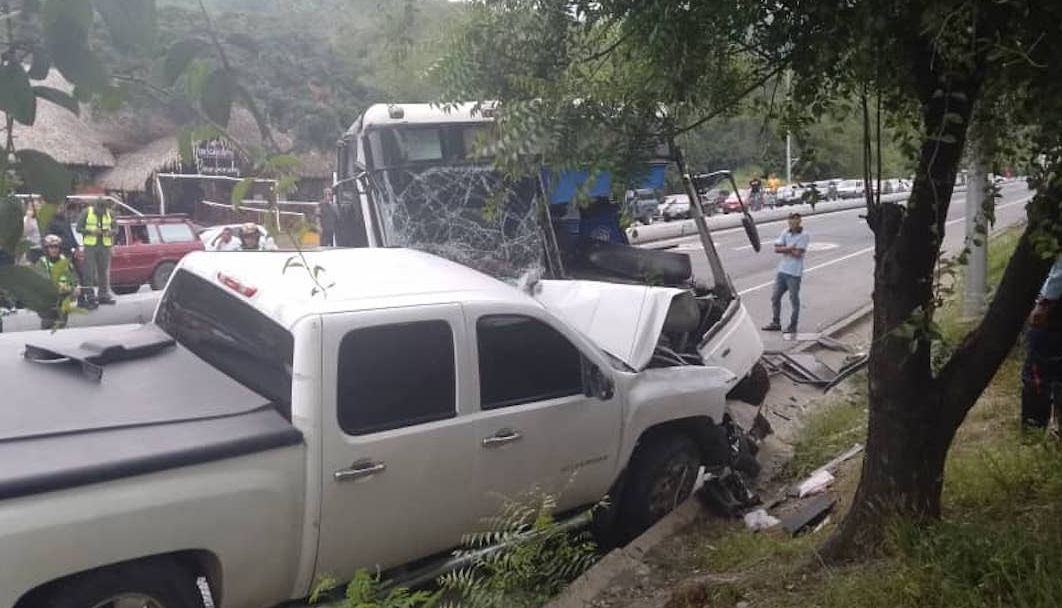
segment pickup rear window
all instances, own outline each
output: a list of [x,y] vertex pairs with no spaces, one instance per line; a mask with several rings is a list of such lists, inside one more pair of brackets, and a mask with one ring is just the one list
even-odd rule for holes
[[174,275],[160,304],[156,318],[157,325],[180,344],[219,370],[282,408],[282,413],[290,417],[293,352],[293,336],[276,322],[212,283],[184,270],[178,270]]

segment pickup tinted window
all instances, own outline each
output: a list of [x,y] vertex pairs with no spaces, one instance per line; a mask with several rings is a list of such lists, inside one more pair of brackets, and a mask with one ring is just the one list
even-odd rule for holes
[[456,413],[456,378],[453,333],[446,321],[425,321],[363,328],[352,331],[343,338],[339,348],[337,406],[340,427],[348,434],[360,435],[409,426],[454,417]]
[[481,409],[488,410],[582,393],[582,358],[577,348],[555,329],[533,318],[513,315],[493,315],[481,317],[477,322],[477,335],[481,400]]
[[173,277],[161,302],[156,317],[156,323],[183,346],[224,373],[282,408],[287,416],[290,410],[293,356],[293,336],[277,323],[214,284],[184,270],[178,270]]

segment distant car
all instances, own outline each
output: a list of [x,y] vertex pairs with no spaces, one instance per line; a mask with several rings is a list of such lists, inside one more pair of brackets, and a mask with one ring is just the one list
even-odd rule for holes
[[[204,246],[196,237],[193,226],[185,215],[139,215],[135,216],[119,216],[115,218],[116,229],[112,253],[110,273],[111,289],[118,294],[136,293],[143,284],[149,284],[153,290],[162,290],[177,264],[187,253],[204,250]],[[74,234],[80,245],[83,238],[74,223]],[[79,258],[83,258],[83,254],[79,253]]]
[[734,212],[742,212],[744,208],[742,201],[747,200],[745,197],[739,198],[738,193],[731,193],[720,206],[720,207],[724,214],[728,214]]
[[664,202],[661,206],[660,211],[661,218],[666,221],[670,221],[682,219],[687,219],[691,217],[691,208],[688,195],[680,194],[667,196]]
[[849,198],[857,198],[865,195],[865,182],[861,179],[849,179],[839,181],[836,186],[837,192],[840,198],[844,199]]
[[804,194],[809,188],[801,183],[796,183],[781,186],[778,190],[776,196],[777,204],[781,206],[788,206],[802,203]]
[[[225,228],[231,229],[234,233],[234,237],[238,239],[239,231],[243,224],[238,224],[218,225],[205,228],[198,232],[198,237],[200,241],[207,250],[212,250],[212,244]],[[268,234],[268,230],[263,225],[256,225],[259,231],[265,250],[273,250],[277,249],[274,239]]]
[[660,197],[657,191],[652,189],[640,189],[627,192],[627,202],[631,215],[635,220],[645,224],[652,224],[653,218],[657,215],[661,202]]

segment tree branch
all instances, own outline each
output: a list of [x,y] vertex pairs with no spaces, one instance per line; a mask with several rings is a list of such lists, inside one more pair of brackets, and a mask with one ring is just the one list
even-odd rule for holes
[[733,104],[738,102],[745,98],[772,78],[778,75],[787,68],[787,64],[776,66],[776,67],[742,91],[733,99],[731,104],[726,104],[717,110],[699,118],[691,123],[677,128],[668,134],[675,137],[696,128],[728,111],[733,110]]

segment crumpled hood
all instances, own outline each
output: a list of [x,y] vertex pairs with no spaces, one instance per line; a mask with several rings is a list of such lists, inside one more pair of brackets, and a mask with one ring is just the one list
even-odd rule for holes
[[621,360],[635,370],[643,370],[651,361],[673,299],[687,291],[682,289],[641,285],[633,285],[581,280],[542,280],[535,285],[534,298],[553,313],[581,332],[602,349]]

